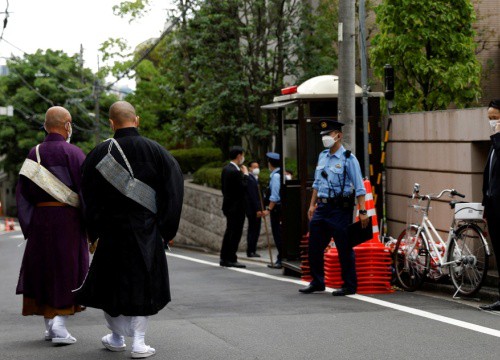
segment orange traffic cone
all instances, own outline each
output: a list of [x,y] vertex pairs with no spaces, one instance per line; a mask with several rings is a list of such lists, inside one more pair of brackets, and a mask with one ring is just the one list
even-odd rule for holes
[[[391,285],[392,272],[391,265],[392,259],[389,250],[380,243],[379,236],[378,222],[374,205],[371,185],[369,181],[365,179],[364,183],[366,191],[365,201],[365,205],[368,215],[371,216],[373,229],[373,239],[354,247],[356,262],[356,270],[358,281],[358,287],[357,292],[361,294],[365,294],[388,293],[393,292]],[[337,249],[331,248],[325,255],[325,284],[329,287],[338,288],[342,286],[341,272]],[[355,220],[359,220],[359,211]]]
[[[367,215],[371,217],[372,226],[373,232],[373,238],[368,242],[380,242],[379,237],[379,233],[378,220],[377,216],[373,197],[372,188],[371,184],[369,180],[365,179],[364,184],[366,190],[365,201],[365,208],[367,211]],[[356,212],[356,221],[360,220],[359,219],[359,204]]]

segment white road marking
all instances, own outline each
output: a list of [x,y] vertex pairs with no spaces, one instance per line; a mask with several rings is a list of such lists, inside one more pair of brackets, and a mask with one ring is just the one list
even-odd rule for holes
[[[500,338],[500,330],[497,330],[455,319],[440,315],[398,304],[362,295],[356,294],[347,296],[351,298],[399,311],[441,322],[470,330]],[[231,267],[225,269],[278,281],[292,283],[300,285],[308,285],[308,283],[301,280],[280,277],[245,269]],[[198,259],[190,257],[169,252],[167,252],[167,256],[173,257],[206,265],[215,267],[219,267],[218,263]],[[327,287],[325,291],[331,293],[333,289]]]

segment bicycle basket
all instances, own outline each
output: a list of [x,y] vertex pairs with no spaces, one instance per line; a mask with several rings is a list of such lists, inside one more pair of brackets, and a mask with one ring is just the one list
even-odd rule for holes
[[454,215],[456,220],[482,220],[483,218],[484,207],[479,203],[456,203],[454,211],[455,211]]

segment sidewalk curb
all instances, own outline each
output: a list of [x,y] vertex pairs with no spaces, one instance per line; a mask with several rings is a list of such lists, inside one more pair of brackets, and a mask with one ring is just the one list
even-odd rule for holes
[[[494,302],[499,300],[499,294],[498,289],[489,286],[498,282],[498,277],[495,272],[493,276],[490,272],[485,280],[485,285],[483,285],[479,293],[470,299],[464,298],[461,299],[473,301],[478,298],[482,301],[489,302]],[[452,297],[455,293],[455,287],[450,283],[425,281],[422,287],[422,290],[433,291],[451,295]],[[258,258],[248,258],[245,252],[237,252],[238,259],[243,260],[247,262],[251,262],[263,264],[269,264],[268,251],[267,249],[261,249],[260,253],[265,252],[265,256],[261,254],[262,257]],[[195,246],[192,246],[174,243],[173,248],[177,247],[195,251],[215,255],[219,254],[215,252]],[[276,250],[273,250],[273,254],[275,254]]]

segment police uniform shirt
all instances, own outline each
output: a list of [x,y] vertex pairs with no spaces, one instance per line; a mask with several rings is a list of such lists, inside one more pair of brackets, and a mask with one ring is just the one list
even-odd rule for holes
[[275,203],[280,203],[280,168],[276,168],[271,172],[270,177],[270,185],[269,183],[270,191],[270,196],[269,200]]
[[[354,187],[355,197],[367,194],[364,186],[359,163],[353,153],[347,158],[345,155],[345,149],[342,145],[334,154],[330,154],[330,150],[326,149],[319,154],[318,163],[315,172],[315,179],[312,187],[317,190],[319,198],[325,198],[332,197],[336,195],[341,195],[347,196],[351,194]],[[344,181],[344,168],[347,172],[345,179],[345,185],[342,193],[342,185]],[[324,170],[328,176],[326,178],[321,175]]]

